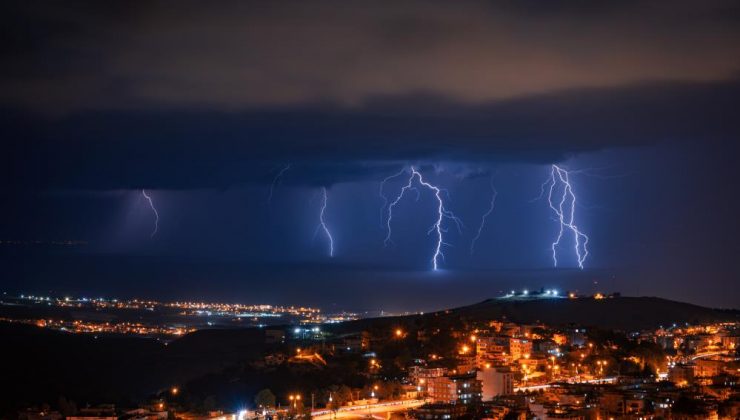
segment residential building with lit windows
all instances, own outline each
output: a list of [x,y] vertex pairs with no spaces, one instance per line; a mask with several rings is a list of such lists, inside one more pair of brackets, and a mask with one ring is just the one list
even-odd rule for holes
[[457,375],[432,378],[428,381],[428,396],[436,403],[461,403],[465,404],[475,402],[480,402],[482,397],[482,388],[480,380],[477,379],[476,374],[466,374],[464,375]]

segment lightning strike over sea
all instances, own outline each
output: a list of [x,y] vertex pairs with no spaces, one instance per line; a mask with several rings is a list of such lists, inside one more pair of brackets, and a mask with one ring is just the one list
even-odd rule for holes
[[155,217],[154,226],[154,228],[150,236],[151,237],[153,238],[156,234],[158,230],[159,215],[157,210],[154,205],[153,202],[152,198],[148,195],[144,189],[141,189],[142,193],[146,200],[148,201],[149,205],[153,212]]
[[398,172],[394,174],[387,177],[380,182],[379,189],[379,196],[383,199],[383,204],[380,209],[380,224],[382,228],[384,220],[385,219],[384,215],[386,208],[388,205],[388,197],[384,193],[384,188],[386,183],[392,179],[398,177],[407,172],[407,168],[404,167]]
[[334,250],[334,245],[333,238],[326,224],[325,217],[325,213],[327,205],[328,197],[327,189],[324,187],[322,187],[322,194],[323,192],[322,203],[319,218],[319,224],[317,227],[317,233],[319,228],[323,230],[329,242],[329,256],[333,258]]
[[[574,234],[574,250],[576,255],[579,268],[583,269],[585,261],[589,253],[587,246],[589,239],[587,235],[580,231],[575,222],[575,217],[576,197],[569,179],[569,172],[553,163],[550,177],[542,186],[542,194],[544,194],[544,190],[549,184],[548,197],[548,204],[556,216],[559,224],[559,231],[556,239],[551,245],[553,261],[555,268],[558,264],[557,254],[557,250],[566,228]],[[561,186],[558,190],[562,190],[559,197],[555,197],[555,203],[552,196],[558,194],[555,188]]]
[[490,187],[492,191],[492,194],[489,207],[487,211],[482,215],[480,224],[476,234],[474,238],[472,239],[470,249],[471,254],[475,253],[474,252],[475,244],[480,237],[486,221],[487,217],[491,214],[494,209],[496,200],[498,193],[493,183],[493,175],[490,180]]
[[437,208],[438,217],[435,222],[428,231],[428,234],[436,233],[437,239],[434,253],[431,260],[433,270],[438,270],[439,266],[439,258],[445,259],[442,249],[443,244],[449,246],[450,244],[444,241],[444,234],[448,230],[442,226],[445,219],[451,219],[460,231],[463,223],[450,211],[446,209],[442,196],[442,189],[425,181],[422,175],[414,167],[410,167],[411,175],[408,180],[407,184],[403,186],[397,197],[388,205],[388,216],[386,220],[387,234],[383,244],[386,246],[393,241],[391,240],[392,232],[391,226],[392,218],[392,212],[395,205],[399,203],[406,191],[415,189],[413,185],[415,179],[418,178],[419,185],[427,188],[433,192],[438,203]]
[[287,164],[279,171],[273,179],[272,183],[271,183],[267,200],[268,205],[272,203],[271,202],[274,192],[275,187],[277,186],[285,172],[289,170],[291,168],[291,164]]

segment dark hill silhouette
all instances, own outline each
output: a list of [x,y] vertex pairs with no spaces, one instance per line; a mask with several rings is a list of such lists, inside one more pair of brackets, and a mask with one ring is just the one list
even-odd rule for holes
[[472,321],[493,320],[506,320],[518,323],[531,323],[540,322],[554,326],[575,325],[628,331],[654,328],[683,323],[696,324],[723,321],[740,321],[740,311],[715,309],[654,297],[615,297],[602,299],[584,298],[573,299],[561,298],[538,299],[504,298],[489,299],[473,305],[419,315],[366,319],[340,324],[338,329],[347,332],[369,328],[380,328],[391,327],[395,324],[405,325],[440,322],[448,323],[454,319],[463,319]]
[[500,299],[490,299],[477,304],[453,310],[457,315],[473,318],[503,318],[518,323],[542,322],[549,325],[559,325],[574,324],[584,326],[591,326],[606,329],[633,330],[648,329],[680,323],[696,324],[720,321],[740,321],[740,311],[711,309],[691,304],[667,300],[655,297],[616,297],[597,300],[590,298],[568,299],[544,299],[517,301],[507,301]]
[[0,338],[5,352],[0,367],[4,381],[18,386],[7,387],[0,401],[0,418],[13,417],[17,408],[44,402],[54,403],[63,396],[80,404],[108,402],[126,406],[141,400],[150,394],[225,369],[238,363],[261,357],[264,353],[263,332],[255,329],[203,330],[189,334],[167,345],[154,339],[117,335],[70,334],[29,325],[0,323]]

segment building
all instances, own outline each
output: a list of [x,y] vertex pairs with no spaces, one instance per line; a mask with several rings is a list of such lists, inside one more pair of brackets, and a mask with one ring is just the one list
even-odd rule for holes
[[123,417],[129,420],[166,420],[168,417],[168,411],[153,411],[149,409],[145,408],[138,408],[138,409],[126,411]]
[[694,362],[696,366],[694,373],[695,376],[705,378],[717,376],[721,373],[723,364],[723,362],[719,360],[707,359],[698,359]]
[[586,330],[581,328],[572,329],[567,331],[567,340],[569,345],[578,346],[586,345],[585,344],[587,340]]
[[467,373],[475,371],[477,364],[477,357],[475,356],[458,355],[457,360],[456,369],[457,373]]
[[677,385],[681,386],[685,386],[689,384],[693,383],[694,376],[695,366],[694,364],[678,364],[671,368],[669,372],[669,380]]
[[728,349],[735,349],[740,348],[740,335],[735,334],[731,334],[723,334],[721,338],[721,344],[723,348]]
[[533,340],[533,348],[534,352],[546,354],[552,354],[557,353],[558,345],[555,341],[551,340],[543,339]]
[[69,416],[65,418],[68,420],[117,420],[118,418],[116,414],[115,406],[111,404],[106,404],[95,407],[80,408],[76,416]]
[[428,396],[436,403],[461,403],[465,404],[480,401],[482,396],[481,382],[477,379],[476,374],[459,375],[436,377],[432,378],[427,381],[428,386],[427,388]]
[[507,353],[508,347],[500,337],[484,336],[478,338],[476,341],[476,363],[479,368],[481,368],[487,365],[506,364],[510,359]]
[[350,334],[342,336],[339,346],[342,350],[345,350],[351,352],[357,352],[362,351],[369,348],[370,344],[370,335],[365,332],[361,332],[363,333]]
[[509,337],[509,353],[511,356],[512,360],[518,360],[523,358],[527,358],[531,355],[532,351],[532,340],[515,338]]
[[55,411],[39,409],[28,409],[22,411],[18,413],[18,420],[61,420],[65,418],[59,411]]
[[437,420],[437,419],[442,420],[462,418],[467,416],[468,408],[466,405],[457,404],[433,403],[435,404],[426,404],[414,410],[412,414],[414,419]]
[[423,379],[427,379],[444,376],[447,372],[447,369],[439,367],[437,368],[428,368],[420,366],[413,366],[409,368],[409,380],[414,384],[418,383]]
[[483,368],[477,372],[477,379],[481,381],[482,391],[482,401],[489,401],[497,396],[513,394],[513,385],[514,373],[509,367],[497,367]]
[[431,379],[444,376],[447,372],[447,368],[427,368],[420,366],[413,366],[409,368],[409,380],[412,385],[416,386],[417,392],[424,394],[428,393]]

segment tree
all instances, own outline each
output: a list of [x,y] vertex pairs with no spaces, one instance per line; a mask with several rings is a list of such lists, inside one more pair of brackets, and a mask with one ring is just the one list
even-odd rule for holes
[[259,391],[255,397],[255,404],[259,407],[263,407],[267,408],[274,407],[276,402],[276,397],[271,390],[267,389],[262,389],[264,390]]

